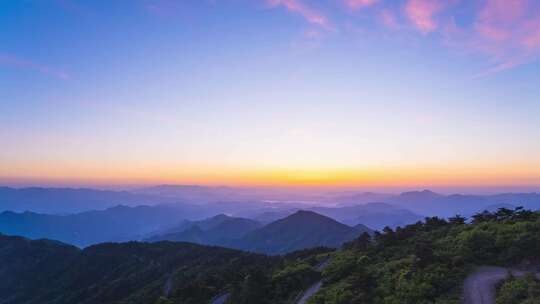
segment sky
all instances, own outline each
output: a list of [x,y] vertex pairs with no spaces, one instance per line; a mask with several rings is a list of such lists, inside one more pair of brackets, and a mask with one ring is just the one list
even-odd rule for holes
[[535,0],[132,0],[128,1],[23,0],[0,0],[0,184],[143,184],[182,183],[212,185],[330,186],[499,187],[540,188],[540,2]]

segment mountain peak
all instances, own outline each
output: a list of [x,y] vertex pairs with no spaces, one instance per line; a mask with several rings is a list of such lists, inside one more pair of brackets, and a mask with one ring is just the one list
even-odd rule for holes
[[293,214],[269,224],[246,235],[240,242],[238,247],[246,250],[271,254],[281,254],[296,250],[320,246],[324,246],[337,248],[343,243],[352,239],[358,236],[359,231],[354,228],[338,222],[333,219],[312,211],[300,210]]
[[229,219],[233,218],[225,214],[219,214],[217,215],[216,215],[210,218],[210,220],[223,220]]
[[342,224],[329,217],[325,216],[313,211],[305,210],[299,210],[294,213],[280,220],[276,221],[277,222],[300,222],[309,223],[313,222],[313,223],[317,222],[319,223],[323,222],[340,224]]
[[307,210],[299,210],[297,211],[291,215],[289,216],[323,216],[313,211]]

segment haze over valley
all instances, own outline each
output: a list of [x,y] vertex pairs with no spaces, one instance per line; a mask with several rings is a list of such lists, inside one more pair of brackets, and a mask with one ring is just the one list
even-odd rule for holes
[[[540,210],[540,193],[509,193],[485,195],[440,194],[427,190],[406,192],[398,194],[348,191],[345,195],[342,191],[312,194],[308,191],[296,191],[290,201],[286,199],[287,192],[274,189],[270,192],[246,188],[169,185],[126,191],[60,188],[0,188],[0,233],[23,236],[32,239],[47,239],[56,240],[80,247],[106,242],[171,240],[221,246],[265,253],[281,253],[318,246],[337,247],[364,232],[380,231],[386,227],[394,228],[418,222],[429,216],[447,218],[457,215],[468,217],[485,210],[495,211],[499,208],[513,209],[519,206],[531,210]],[[298,244],[277,244],[263,249],[252,243],[255,239],[272,243],[275,237],[287,238],[287,233],[299,233],[295,226],[306,228],[305,235],[291,236]],[[311,233],[318,240],[306,241]],[[323,222],[331,226],[325,228]]]

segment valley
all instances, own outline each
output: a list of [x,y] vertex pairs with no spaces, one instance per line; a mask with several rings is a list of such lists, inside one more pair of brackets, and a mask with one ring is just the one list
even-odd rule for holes
[[[301,303],[305,304],[350,303],[446,303],[493,304],[495,277],[498,282],[506,277],[506,268],[527,261],[536,261],[540,255],[540,213],[518,208],[512,210],[503,208],[496,211],[478,213],[468,220],[459,216],[447,218],[427,217],[422,221],[392,229],[372,230],[364,226],[352,227],[311,211],[298,211],[284,218],[265,225],[252,220],[220,215],[197,221],[184,220],[163,230],[144,242],[102,243],[81,248],[51,240],[31,240],[15,236],[0,235],[0,272],[6,280],[0,281],[0,294],[5,304],[34,303],[156,303],[162,304],[185,303],[225,303],[238,304]],[[219,232],[220,239],[205,238]],[[481,268],[485,265],[496,265],[504,268]],[[198,245],[193,243],[211,243],[215,244]],[[518,277],[522,272],[513,272]]]

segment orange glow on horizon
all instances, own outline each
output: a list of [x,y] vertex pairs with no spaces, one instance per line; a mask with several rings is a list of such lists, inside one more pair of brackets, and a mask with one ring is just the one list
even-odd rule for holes
[[189,184],[212,185],[245,186],[278,186],[282,187],[311,186],[328,186],[332,187],[379,186],[397,187],[408,186],[450,186],[461,185],[478,186],[501,185],[540,185],[540,166],[527,166],[520,164],[503,166],[470,166],[466,167],[452,166],[433,166],[420,168],[403,166],[397,167],[382,167],[347,169],[324,168],[320,169],[300,168],[295,169],[281,168],[270,168],[252,169],[229,167],[225,168],[201,167],[186,167],[182,170],[163,168],[148,169],[144,168],[133,168],[129,170],[114,167],[79,170],[58,169],[52,172],[44,169],[26,175],[0,174],[2,180],[54,181],[76,183],[127,184]]

